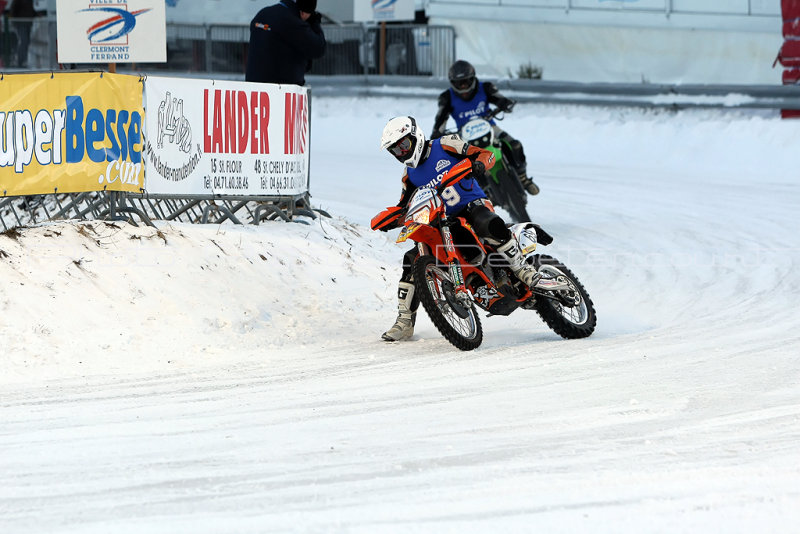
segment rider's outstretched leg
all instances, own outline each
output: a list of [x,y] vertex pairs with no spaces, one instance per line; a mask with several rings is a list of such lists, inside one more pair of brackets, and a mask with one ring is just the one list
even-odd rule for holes
[[398,285],[398,315],[396,320],[392,327],[382,335],[382,339],[386,341],[399,341],[409,339],[413,336],[416,317],[416,311],[419,305],[419,299],[415,299],[415,288],[413,283],[400,281]]
[[398,316],[393,326],[382,335],[382,339],[386,341],[396,341],[405,340],[411,338],[413,334],[416,317],[416,313],[420,303],[419,299],[415,294],[415,287],[413,282],[412,267],[418,254],[416,246],[406,252],[403,259],[403,268],[401,277],[398,287]]

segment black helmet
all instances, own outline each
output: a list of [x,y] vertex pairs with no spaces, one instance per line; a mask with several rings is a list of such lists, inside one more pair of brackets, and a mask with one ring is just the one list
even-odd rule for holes
[[474,68],[469,62],[462,60],[458,60],[449,69],[448,75],[451,86],[456,93],[463,98],[470,94],[475,89],[477,82]]

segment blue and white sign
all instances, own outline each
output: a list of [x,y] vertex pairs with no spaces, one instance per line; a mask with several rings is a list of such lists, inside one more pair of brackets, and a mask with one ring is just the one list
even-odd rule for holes
[[383,21],[413,21],[415,16],[415,0],[354,0],[354,20],[358,22]]
[[60,63],[119,63],[166,62],[166,21],[164,0],[59,0],[57,6],[58,59]]

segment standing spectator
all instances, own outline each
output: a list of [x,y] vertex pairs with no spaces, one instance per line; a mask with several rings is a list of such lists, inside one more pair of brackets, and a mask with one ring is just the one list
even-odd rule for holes
[[311,60],[322,56],[326,48],[326,42],[321,26],[321,16],[316,10],[317,0],[282,0],[278,3],[261,9],[250,23],[251,34],[246,72],[246,80],[255,82],[305,85],[304,75],[311,67]]
[[18,37],[17,58],[16,67],[25,68],[28,63],[28,51],[30,43],[30,37],[33,20],[37,15],[33,5],[33,0],[13,0],[9,12],[11,19],[22,19],[12,21]]

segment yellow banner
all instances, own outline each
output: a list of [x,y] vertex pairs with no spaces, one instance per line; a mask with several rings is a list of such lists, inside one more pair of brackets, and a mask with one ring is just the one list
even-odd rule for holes
[[139,192],[144,186],[142,125],[144,121],[142,85],[138,76],[97,73],[56,73],[5,75],[0,78],[0,197],[26,195],[96,191],[118,191]]

